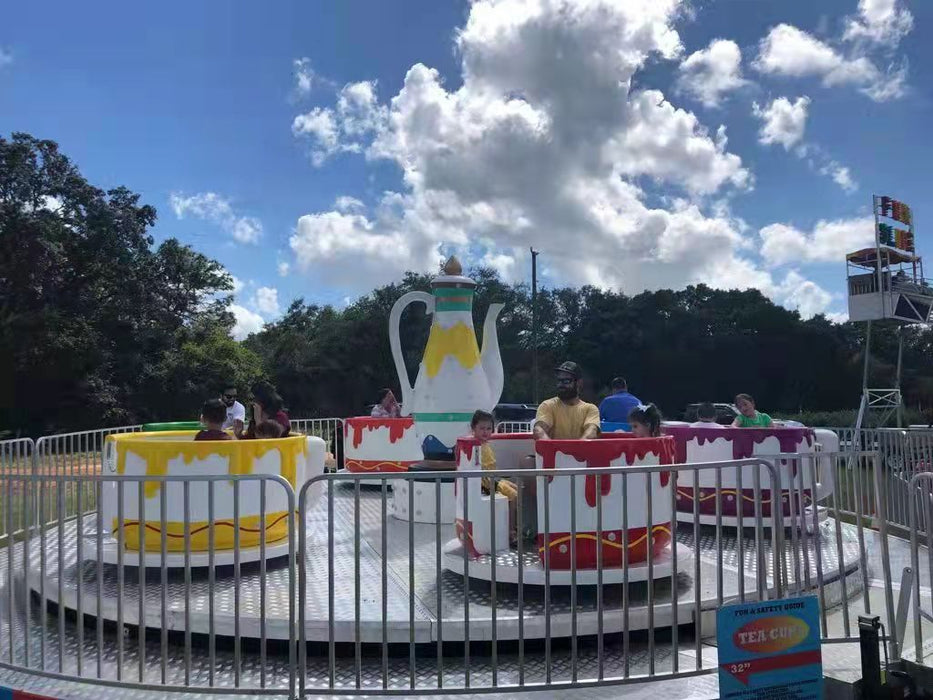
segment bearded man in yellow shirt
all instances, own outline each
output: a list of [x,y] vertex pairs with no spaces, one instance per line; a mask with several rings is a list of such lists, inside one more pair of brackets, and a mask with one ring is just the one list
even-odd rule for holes
[[582,377],[582,373],[576,362],[566,361],[556,368],[557,396],[542,402],[538,408],[533,430],[535,440],[552,439],[591,439],[599,436],[600,426],[600,418],[597,406],[583,401],[579,396]]

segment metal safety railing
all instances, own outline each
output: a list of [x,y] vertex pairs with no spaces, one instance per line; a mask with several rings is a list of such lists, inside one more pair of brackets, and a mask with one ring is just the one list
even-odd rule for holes
[[501,421],[496,424],[496,433],[527,433],[532,431],[534,421]]
[[[860,507],[866,517],[876,517],[873,508],[876,487],[884,503],[887,522],[906,532],[910,526],[910,482],[914,475],[933,471],[933,430],[879,429],[862,429],[857,432],[853,429],[834,429],[839,437],[841,451],[877,452],[879,456],[880,483],[876,486],[870,464],[866,463],[864,457],[851,456],[837,465],[836,475],[838,500],[834,506],[842,514],[853,517]],[[930,528],[931,522],[925,513],[919,513],[917,525],[923,533]],[[920,488],[926,488],[926,482],[918,482]]]
[[[933,557],[929,556],[933,548],[933,528],[927,527],[925,533],[921,531],[920,524],[924,519],[928,523],[933,522],[933,473],[923,473],[912,476],[909,486],[911,495],[909,510],[910,514],[911,591],[913,606],[914,659],[919,663],[925,663],[926,658],[933,654],[933,645],[925,644],[924,628],[930,629],[933,622],[933,597],[930,592],[933,585]],[[922,566],[921,549],[925,549],[928,567]],[[920,545],[925,538],[925,548]]]
[[[147,689],[264,694],[399,694],[583,687],[712,673],[717,663],[708,642],[714,632],[716,610],[729,603],[810,594],[819,597],[823,642],[855,642],[859,614],[883,614],[893,657],[898,659],[902,611],[895,612],[881,456],[868,452],[813,453],[698,464],[562,469],[435,472],[325,474],[294,489],[277,476],[116,476],[43,470],[29,441],[0,441],[0,531],[0,665],[46,676]],[[823,472],[855,458],[869,465],[873,521],[858,490],[852,523],[829,515],[843,512],[844,491],[823,492]],[[916,546],[911,548],[914,572],[928,565]],[[494,496],[502,484],[514,488],[514,498]],[[267,501],[274,494],[283,505],[271,513]],[[505,547],[493,544],[504,529]],[[483,531],[491,548],[483,553]]]
[[333,462],[327,465],[328,472],[343,468],[344,462],[344,418],[320,418],[304,419],[290,419],[293,432],[298,432],[323,438],[328,453],[333,456]]
[[[780,479],[773,465],[761,459],[714,464],[562,469],[552,477],[521,470],[474,471],[378,474],[360,473],[325,475],[306,483],[299,495],[299,519],[306,519],[310,489],[325,486],[326,541],[310,542],[307,532],[299,531],[299,597],[304,600],[327,598],[327,671],[309,668],[308,654],[299,655],[301,692],[390,691],[424,695],[453,690],[498,690],[546,686],[554,688],[619,683],[649,677],[689,676],[714,670],[704,659],[700,646],[703,623],[726,601],[782,597],[778,544],[770,548],[765,544],[760,472],[766,469],[771,490],[780,492]],[[754,575],[748,576],[741,565],[730,577],[721,566],[714,567],[718,594],[704,600],[701,585],[694,584],[692,601],[658,590],[659,581],[677,590],[684,572],[700,578],[698,520],[694,527],[693,550],[678,543],[662,556],[646,544],[637,574],[630,567],[641,543],[657,540],[659,530],[670,535],[679,474],[719,469],[741,471],[752,467],[755,514],[747,520],[756,530],[747,552],[754,553]],[[389,486],[393,494],[404,493],[409,515],[418,512],[417,498],[441,511],[445,485],[463,492],[461,521],[470,521],[469,485],[485,478],[496,482],[510,480],[517,486],[515,525],[520,532],[525,521],[522,493],[533,488],[543,511],[536,546],[519,537],[513,554],[516,589],[512,600],[505,600],[497,585],[507,567],[497,556],[476,559],[454,539],[451,526],[416,524],[412,517],[389,532]],[[617,480],[619,493],[608,492],[617,502],[622,523],[603,523],[604,497],[594,497],[596,524],[591,533],[577,519],[577,494],[606,487],[592,485],[591,481]],[[558,551],[541,544],[562,531],[553,526],[552,499],[570,492],[569,544],[558,548],[571,559],[560,587],[550,560]],[[621,549],[621,567],[603,565],[606,546],[596,548],[596,566],[585,596],[576,549],[593,539]],[[673,633],[672,667],[660,671],[655,661],[656,631],[668,625]],[[402,679],[389,674],[389,645],[408,643],[408,672]],[[687,621],[696,627],[690,647],[696,655],[691,668],[681,668],[679,626]],[[596,653],[593,677],[582,677],[581,637],[596,635]],[[336,571],[349,540],[342,534],[344,527],[352,527],[353,588]],[[555,639],[570,636],[571,645],[566,678],[557,677]],[[486,497],[473,506],[496,532],[497,499]],[[381,645],[381,664],[367,673],[364,640]],[[513,683],[499,680],[507,673],[498,644],[509,641],[519,646],[507,669]],[[544,640],[542,662],[533,665],[524,649],[533,640]],[[668,495],[659,501],[650,485],[655,475],[670,478]],[[629,521],[629,496],[646,505],[644,522]],[[299,650],[308,642],[308,611],[299,608]],[[647,667],[639,674],[630,663],[636,647],[647,656]],[[525,590],[535,573],[543,583],[536,604]],[[621,635],[621,642],[610,663],[605,651],[609,634]],[[652,514],[654,502],[669,508],[666,520],[659,524]],[[353,643],[352,662],[337,651],[337,644]],[[611,573],[622,575],[610,595],[603,590]],[[352,506],[343,497],[338,507],[338,490],[351,487]],[[324,676],[327,684],[310,687],[305,678]],[[631,629],[636,607],[646,622]],[[486,581],[473,580],[470,569],[483,571]],[[416,487],[398,489],[405,482],[421,483],[421,495]],[[724,542],[721,521],[716,544],[721,549]],[[640,586],[636,604],[629,587]],[[452,643],[462,646],[452,655],[446,648]],[[365,484],[378,486],[378,492],[365,492]],[[781,542],[782,527],[771,530]],[[450,563],[459,572],[451,582]],[[774,557],[769,576],[765,560]],[[434,649],[418,652],[418,643]],[[538,567],[530,560],[540,551]],[[435,585],[418,586],[430,577]],[[403,600],[406,616],[397,607]]]
[[[0,550],[0,578],[6,603],[0,611],[0,665],[61,680],[75,680],[159,691],[179,689],[295,695],[295,496],[289,482],[277,475],[174,476],[170,475],[110,476],[83,474],[54,476],[54,510],[35,521],[28,511],[35,502],[44,507],[49,480],[42,476],[2,474],[4,500],[12,492],[23,497],[6,503],[3,536],[7,546]],[[96,494],[94,509],[80,498],[89,486]],[[65,493],[75,493],[76,507],[66,507]],[[15,505],[23,508],[23,517],[17,518]]]

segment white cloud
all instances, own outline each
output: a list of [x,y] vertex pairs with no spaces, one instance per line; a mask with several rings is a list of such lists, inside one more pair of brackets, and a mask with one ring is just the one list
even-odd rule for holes
[[362,152],[361,139],[375,135],[384,128],[388,110],[379,104],[376,97],[376,81],[361,81],[345,85],[338,93],[336,108],[316,107],[309,112],[295,116],[292,125],[292,133],[297,137],[307,138],[311,143],[311,155],[313,164],[318,168],[329,158],[339,152]]
[[13,57],[12,53],[8,50],[6,50],[2,47],[0,47],[0,68],[10,64],[13,62]]
[[322,165],[326,159],[338,150],[338,135],[334,112],[327,108],[316,107],[309,112],[295,117],[292,126],[292,131],[295,136],[303,136],[308,137],[313,141],[312,160],[316,166]]
[[170,197],[170,204],[177,218],[182,219],[188,216],[217,223],[236,240],[241,243],[256,243],[262,235],[263,229],[261,222],[254,217],[242,216],[237,216],[228,200],[220,195],[212,192],[206,192],[189,196],[179,193],[172,193]]
[[263,318],[258,314],[236,304],[232,304],[228,309],[235,316],[235,324],[231,331],[231,336],[237,340],[244,340],[248,335],[261,331],[264,324]]
[[846,323],[849,319],[847,310],[842,312],[830,312],[825,314],[828,320],[835,324],[839,324]]
[[318,84],[322,82],[322,80],[313,69],[309,58],[306,57],[293,60],[293,70],[295,81],[295,91],[298,96],[307,96],[314,88]]
[[279,262],[277,267],[279,276],[282,277],[286,277],[289,273],[291,268],[290,263],[286,262]]
[[780,144],[787,150],[803,139],[810,100],[808,96],[802,96],[791,102],[787,97],[781,97],[774,100],[766,108],[761,108],[757,103],[753,103],[753,114],[763,121],[759,134],[759,141],[763,144]]
[[677,183],[694,192],[708,195],[728,183],[743,188],[750,183],[750,174],[742,165],[739,156],[726,152],[727,142],[724,125],[717,130],[716,138],[712,139],[693,113],[673,107],[659,90],[647,90],[632,96],[629,104],[631,123],[612,142],[608,152],[615,161],[620,173],[633,176],[648,175],[663,181]]
[[810,262],[841,262],[846,254],[872,243],[874,221],[872,217],[857,218],[831,221],[820,220],[811,232],[807,233],[787,224],[777,223],[766,226],[758,232],[762,242],[761,254],[767,264],[775,266],[793,262],[801,263]]
[[905,92],[906,66],[882,72],[867,56],[858,53],[846,58],[829,45],[796,27],[786,24],[781,24],[772,28],[760,44],[758,57],[754,64],[759,72],[787,77],[819,77],[825,87],[852,85],[875,101],[884,101],[902,96]]
[[741,51],[734,41],[722,39],[714,39],[706,49],[694,52],[682,62],[679,68],[680,74],[678,84],[681,90],[696,97],[703,104],[708,107],[715,107],[719,105],[724,95],[745,85],[747,81],[742,78],[741,69]]
[[887,48],[895,48],[902,38],[908,34],[913,28],[913,15],[908,9],[899,7],[899,0],[860,0],[858,7],[858,17],[848,18],[843,40],[856,41],[866,40],[880,44],[884,44]]
[[231,274],[231,277],[233,286],[232,293],[235,295],[239,293],[245,286],[242,280]]
[[[419,63],[409,69],[398,93],[381,106],[367,87],[345,92],[346,106],[329,108],[337,138],[335,153],[354,143],[367,159],[393,162],[401,171],[401,184],[368,209],[349,199],[339,200],[331,210],[309,212],[298,219],[290,244],[296,268],[350,293],[397,280],[405,270],[434,271],[443,250],[468,251],[468,262],[490,265],[506,276],[525,278],[528,246],[535,245],[555,282],[616,288],[629,293],[703,282],[721,288],[761,288],[778,300],[803,306],[785,280],[778,282],[754,260],[756,240],[742,233],[748,225],[732,215],[727,201],[732,192],[752,186],[752,175],[729,149],[724,127],[704,126],[694,114],[672,104],[659,90],[631,90],[633,75],[652,58],[677,59],[682,49],[673,23],[682,9],[678,0],[571,1],[476,0],[456,40],[463,78],[456,87],[446,88],[438,71]],[[647,177],[663,189],[663,196],[651,200],[641,186]],[[348,107],[352,98],[361,106],[364,117]],[[820,295],[811,289],[807,313]]]
[[392,228],[387,220],[385,230],[378,230],[375,224],[362,214],[348,214],[332,211],[301,216],[298,221],[295,232],[290,239],[290,245],[296,257],[296,263],[302,269],[318,268],[328,279],[347,285],[370,286],[391,280],[407,269],[427,270],[435,267],[437,256],[436,246],[425,240],[415,232],[410,237],[402,230]]
[[753,102],[753,114],[763,122],[759,133],[759,142],[765,145],[780,144],[788,151],[792,151],[798,158],[805,160],[810,168],[822,175],[830,177],[848,194],[858,190],[858,184],[853,177],[849,168],[842,165],[830,157],[820,145],[809,143],[802,143],[806,127],[810,97],[802,96],[791,102],[786,96],[775,99],[764,108]]
[[365,207],[362,201],[351,196],[338,196],[335,201],[334,206],[336,210],[344,213],[348,213],[362,211]]
[[258,311],[265,316],[277,316],[280,312],[277,289],[263,286],[256,289],[254,304]]
[[852,176],[849,168],[841,165],[833,161],[820,170],[821,174],[828,175],[844,190],[850,193],[856,191],[859,186]]
[[795,270],[791,270],[786,275],[784,279],[774,291],[774,295],[784,307],[797,310],[802,318],[807,319],[817,314],[825,312],[833,300],[833,295],[814,282],[803,277]]
[[239,217],[234,220],[232,224],[231,234],[238,242],[245,243],[256,243],[259,239],[262,233],[262,225],[260,221],[254,217]]

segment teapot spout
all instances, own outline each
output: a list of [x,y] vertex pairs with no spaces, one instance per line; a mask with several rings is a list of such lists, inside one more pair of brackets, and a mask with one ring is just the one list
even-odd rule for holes
[[499,401],[503,390],[504,382],[504,372],[498,341],[496,321],[505,304],[497,303],[489,305],[483,328],[483,337],[481,355],[481,362],[486,379],[488,383],[490,400],[488,410],[492,410]]

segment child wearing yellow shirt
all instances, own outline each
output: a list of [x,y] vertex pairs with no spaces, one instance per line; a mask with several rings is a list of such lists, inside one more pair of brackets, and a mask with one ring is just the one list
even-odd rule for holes
[[[495,431],[494,417],[488,412],[481,410],[477,410],[471,420],[471,428],[472,434],[480,443],[480,463],[483,470],[495,470],[496,466],[495,454],[488,441]],[[510,537],[513,542],[517,539],[515,528],[515,505],[518,494],[515,484],[507,479],[497,479],[496,484],[496,491],[507,498],[509,503]],[[490,493],[492,480],[488,478],[482,478],[482,491],[486,496]]]

